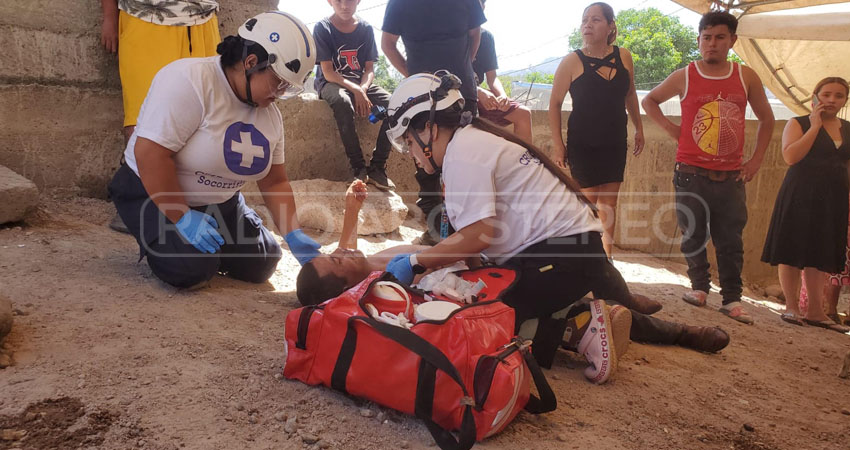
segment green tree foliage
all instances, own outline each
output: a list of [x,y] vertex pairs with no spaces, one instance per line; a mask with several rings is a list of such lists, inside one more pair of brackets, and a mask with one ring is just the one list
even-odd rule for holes
[[530,83],[539,84],[554,84],[554,74],[548,74],[540,72],[534,71],[535,72],[526,73],[523,77],[522,81]]
[[380,55],[374,66],[375,76],[375,84],[376,84],[391,94],[395,89],[402,78],[401,74],[391,66],[384,55]]
[[[651,89],[666,78],[672,72],[699,58],[697,39],[698,35],[695,31],[680,23],[677,17],[665,15],[655,8],[631,9],[620,11],[615,18],[618,29],[618,36],[615,44],[627,49],[632,53],[635,66],[635,81],[637,89]],[[572,49],[581,48],[582,38],[579,28],[570,35],[569,42]]]

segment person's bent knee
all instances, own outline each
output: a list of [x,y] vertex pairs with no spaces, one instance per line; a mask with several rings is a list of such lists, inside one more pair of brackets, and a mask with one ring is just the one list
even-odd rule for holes
[[219,261],[218,257],[192,257],[162,258],[152,258],[148,256],[148,263],[155,276],[164,282],[178,288],[188,288],[210,280],[218,272]]
[[352,98],[348,95],[346,89],[338,85],[334,85],[334,89],[323,90],[324,95],[321,97],[333,108],[345,106],[352,106],[353,104]]
[[262,257],[251,258],[250,262],[246,261],[245,270],[241,270],[237,272],[232,271],[227,274],[231,277],[242,281],[258,284],[263,283],[270,279],[276,270],[279,262],[282,258],[280,254],[274,255],[270,255]]

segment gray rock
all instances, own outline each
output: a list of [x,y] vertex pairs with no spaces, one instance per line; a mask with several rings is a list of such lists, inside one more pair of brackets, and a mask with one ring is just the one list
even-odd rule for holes
[[370,418],[375,416],[375,412],[367,408],[360,409],[360,412],[359,412],[362,417],[365,417]]
[[[298,219],[300,224],[305,227],[325,231],[339,233],[342,229],[345,202],[344,195],[349,183],[322,180],[317,179],[291,181],[298,212]],[[407,216],[408,209],[399,195],[393,192],[383,192],[370,185],[368,197],[364,203],[359,215],[358,234],[363,235],[382,233],[389,233],[397,230]]]
[[286,420],[286,422],[284,426],[284,431],[289,434],[295,433],[297,430],[297,418],[294,416]]
[[284,422],[286,421],[288,417],[287,417],[286,413],[282,412],[278,412],[274,414],[275,421],[276,420],[280,422]]
[[784,300],[784,295],[781,286],[777,284],[772,285],[768,286],[764,289],[766,296],[771,297],[775,297]]
[[39,193],[37,188],[34,183],[4,166],[0,166],[0,224],[20,221],[24,219],[26,215],[36,207],[39,201]]
[[319,441],[319,437],[313,434],[307,433],[306,433],[301,436],[303,442],[309,445],[311,445]]
[[0,296],[0,343],[8,335],[11,330],[13,321],[13,310],[11,301],[4,297]]

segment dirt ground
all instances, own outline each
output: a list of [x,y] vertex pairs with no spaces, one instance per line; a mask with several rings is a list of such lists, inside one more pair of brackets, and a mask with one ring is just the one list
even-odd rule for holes
[[[192,292],[178,291],[155,280],[145,262],[137,263],[138,248],[132,238],[105,228],[112,214],[111,204],[89,199],[48,200],[30,222],[0,228],[0,294],[10,297],[16,309],[15,326],[5,345],[15,364],[0,371],[0,449],[94,448],[109,449],[277,449],[320,448],[359,449],[436,448],[425,428],[414,418],[319,387],[282,379],[284,318],[297,304],[293,288],[298,265],[287,253],[269,284],[252,285],[217,276],[209,288]],[[733,344],[715,356],[679,348],[632,344],[614,380],[603,386],[591,386],[580,373],[586,363],[563,351],[547,375],[560,401],[557,411],[540,416],[522,413],[504,432],[476,446],[485,449],[850,449],[850,380],[837,377],[843,356],[850,350],[850,338],[825,330],[783,324],[776,313],[781,307],[748,290],[755,326],[740,325],[715,311],[721,301],[716,292],[709,297],[710,308],[697,309],[678,300],[686,286],[683,265],[634,254],[615,262],[634,290],[664,302],[660,317],[702,325],[719,325],[731,335]],[[419,231],[407,225],[394,235],[368,238],[366,253],[413,238]]]

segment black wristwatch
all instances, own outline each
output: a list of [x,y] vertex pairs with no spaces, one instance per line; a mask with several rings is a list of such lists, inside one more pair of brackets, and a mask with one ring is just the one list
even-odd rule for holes
[[417,259],[416,254],[412,254],[410,257],[410,261],[412,268],[413,273],[417,275],[422,274],[426,271],[425,267],[418,263]]

